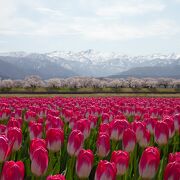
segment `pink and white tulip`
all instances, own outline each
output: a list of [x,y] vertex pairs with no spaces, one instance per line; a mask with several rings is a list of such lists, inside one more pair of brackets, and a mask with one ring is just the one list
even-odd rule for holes
[[76,164],[76,173],[80,179],[87,178],[89,177],[91,170],[93,166],[93,162],[94,158],[93,152],[90,150],[86,150],[82,149],[79,153],[77,157]]

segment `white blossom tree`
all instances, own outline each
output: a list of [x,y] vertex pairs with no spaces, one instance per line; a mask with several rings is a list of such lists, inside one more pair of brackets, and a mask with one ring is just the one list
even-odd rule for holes
[[44,85],[45,85],[43,81],[39,76],[35,75],[30,75],[32,76],[29,76],[25,78],[23,87],[25,88],[29,88],[34,89],[38,87],[44,87]]

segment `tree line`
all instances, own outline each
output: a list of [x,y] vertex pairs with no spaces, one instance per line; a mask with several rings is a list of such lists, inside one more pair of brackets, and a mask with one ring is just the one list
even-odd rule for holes
[[135,77],[113,79],[111,78],[105,78],[85,77],[81,77],[59,78],[53,78],[45,80],[41,79],[40,77],[35,75],[31,75],[22,80],[2,79],[0,79],[0,89],[24,88],[32,88],[30,89],[43,88],[55,89],[64,88],[180,88],[180,79],[164,78],[133,78]]

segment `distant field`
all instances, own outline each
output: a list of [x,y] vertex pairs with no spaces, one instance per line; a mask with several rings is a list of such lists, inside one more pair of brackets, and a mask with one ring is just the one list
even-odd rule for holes
[[180,89],[166,88],[158,88],[154,89],[142,88],[95,88],[69,88],[51,89],[41,88],[31,89],[17,88],[13,88],[13,89],[6,91],[0,91],[0,97],[11,97],[15,96],[22,97],[52,97],[56,96],[69,97],[97,97],[102,96],[100,97],[113,96],[124,96],[139,97],[143,96],[144,97],[180,97]]
[[175,94],[171,93],[167,94],[163,93],[164,94],[158,93],[155,94],[151,93],[137,93],[139,94],[135,93],[101,93],[95,94],[97,93],[91,94],[34,94],[36,93],[32,94],[25,94],[21,93],[23,94],[0,94],[0,97],[53,97],[57,96],[64,97],[102,97],[117,96],[121,97],[125,96],[132,97],[175,97],[179,98],[180,97],[180,93]]
[[39,88],[32,89],[18,88],[14,88],[10,89],[3,89],[5,90],[0,89],[0,93],[21,93],[41,93],[41,92],[44,93],[81,93],[112,93],[110,92],[115,93],[175,93],[179,92],[180,94],[180,87],[179,89],[171,88],[59,88],[55,89]]

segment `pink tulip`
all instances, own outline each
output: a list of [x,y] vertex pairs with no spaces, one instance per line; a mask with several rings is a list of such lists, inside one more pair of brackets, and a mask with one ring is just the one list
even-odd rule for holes
[[180,152],[175,152],[174,154],[172,153],[169,154],[168,163],[176,161],[176,162],[180,162]]
[[154,118],[149,118],[145,120],[146,127],[152,136],[154,133],[154,129],[156,121],[156,119]]
[[32,121],[36,121],[37,114],[35,112],[31,111],[27,111],[25,115],[25,121],[29,122]]
[[110,120],[109,114],[105,113],[103,113],[102,116],[102,123],[109,123],[109,118]]
[[48,153],[46,149],[42,147],[40,147],[36,149],[33,153],[32,159],[31,162],[31,170],[33,174],[37,176],[41,176],[45,174],[47,170],[48,166]]
[[165,169],[164,176],[164,180],[179,180],[180,178],[180,162],[177,162],[176,161],[168,163]]
[[46,146],[46,143],[44,139],[33,139],[32,141],[31,139],[29,152],[30,154],[30,159],[32,160],[33,155],[34,151],[40,147],[43,147],[45,150]]
[[103,123],[101,125],[100,123],[99,132],[100,133],[105,133],[109,135],[110,137],[110,125],[106,123],[107,124]]
[[115,164],[113,163],[111,163],[105,160],[101,160],[98,164],[95,175],[95,180],[116,180],[116,174],[117,170]]
[[155,125],[155,131],[154,136],[155,134],[155,140],[157,144],[161,146],[162,145],[166,145],[168,141],[169,135],[169,131],[167,123],[166,123],[162,121],[158,121]]
[[108,155],[110,151],[110,138],[108,134],[104,133],[100,133],[98,136],[96,144],[97,150],[97,155],[102,158],[106,157]]
[[78,120],[74,125],[73,130],[76,130],[74,129],[79,130],[83,133],[84,136],[84,139],[87,139],[89,137],[90,133],[90,121],[85,119],[80,119],[82,120]]
[[180,134],[180,112],[178,115],[177,113],[174,117],[174,124],[176,132]]
[[64,124],[62,120],[58,117],[50,115],[48,115],[47,118],[46,123],[45,121],[46,127],[46,131],[51,128],[59,128],[63,129],[64,128]]
[[6,109],[2,109],[0,112],[0,120],[4,120],[9,118],[11,113],[11,110],[8,108],[4,108]]
[[128,152],[133,152],[134,149],[136,144],[136,136],[134,132],[134,131],[129,128],[125,130],[123,134],[122,143],[123,149]]
[[56,175],[50,175],[45,179],[48,180],[66,180],[64,175],[58,174]]
[[86,150],[82,149],[79,153],[77,157],[76,164],[76,174],[77,174],[79,178],[88,178],[90,174],[93,164],[94,156],[92,151],[90,150]]
[[128,128],[129,124],[128,121],[125,120],[115,119],[110,123],[111,131],[111,137],[109,137],[113,140],[117,141],[122,139],[123,133],[126,128]]
[[15,113],[14,117],[17,118],[21,118],[22,116],[22,109],[18,108],[14,110],[16,111],[13,113]]
[[169,138],[172,138],[174,136],[175,132],[175,130],[174,121],[172,117],[167,116],[167,117],[162,120],[168,124],[169,132]]
[[19,150],[21,148],[22,142],[22,132],[20,128],[14,127],[12,127],[8,129],[7,133],[7,137],[9,141],[10,145],[11,144],[14,142],[12,149],[15,151]]
[[18,162],[10,161],[6,161],[3,167],[1,178],[1,180],[23,180],[24,178],[24,165],[22,161],[16,161]]
[[129,155],[128,153],[124,151],[118,150],[119,151],[114,151],[111,156],[111,162],[114,162],[116,166],[117,170],[117,175],[124,175],[126,172],[128,168],[129,164],[129,159],[130,161]]
[[6,134],[5,133],[6,129],[6,125],[0,124],[0,135]]
[[8,150],[8,140],[4,135],[0,135],[0,163],[6,160],[6,158]]
[[43,133],[43,125],[40,123],[38,123],[31,121],[29,123],[29,132],[30,138],[31,140],[37,138],[41,138]]
[[49,128],[51,129],[47,130],[46,135],[46,141],[48,150],[50,150],[54,152],[56,152],[60,151],[62,145],[64,141],[64,135],[63,130],[55,128]]
[[71,156],[77,156],[79,152],[82,148],[83,147],[83,143],[84,137],[81,131],[77,130],[73,130],[70,134],[68,139],[67,150],[68,154]]
[[132,124],[133,129],[136,135],[136,138],[138,142],[142,139],[145,131],[146,131],[146,127],[144,123],[139,121],[134,121]]
[[160,155],[159,150],[155,147],[150,147],[146,148],[142,155],[140,159],[139,166],[139,173],[142,178],[147,179],[152,179],[155,175],[158,169],[158,168],[160,161]]
[[8,128],[13,127],[21,128],[21,122],[14,118],[12,118],[8,121],[7,126]]
[[147,132],[146,128],[143,132],[143,134],[141,138],[140,137],[138,144],[139,142],[140,147],[147,147],[148,146],[150,142],[150,138],[151,136],[149,132],[148,130]]

